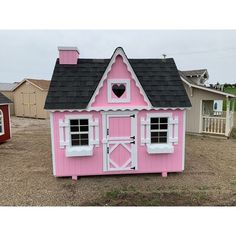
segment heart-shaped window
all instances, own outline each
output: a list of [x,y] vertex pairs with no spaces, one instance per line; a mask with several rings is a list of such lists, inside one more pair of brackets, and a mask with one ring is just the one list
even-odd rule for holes
[[113,93],[119,98],[123,95],[126,89],[126,86],[123,84],[113,84],[112,89]]

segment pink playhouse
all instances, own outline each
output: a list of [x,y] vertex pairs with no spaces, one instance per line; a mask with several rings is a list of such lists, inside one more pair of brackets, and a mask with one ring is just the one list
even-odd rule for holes
[[110,59],[88,59],[80,58],[77,48],[71,47],[59,47],[59,58],[56,62],[45,106],[50,113],[52,150],[53,172],[55,176],[70,176],[76,180],[78,176],[93,175],[160,173],[164,176],[169,172],[180,172],[184,171],[185,153],[185,112],[191,105],[183,85],[173,58],[157,59],[129,59],[121,47],[116,48]]

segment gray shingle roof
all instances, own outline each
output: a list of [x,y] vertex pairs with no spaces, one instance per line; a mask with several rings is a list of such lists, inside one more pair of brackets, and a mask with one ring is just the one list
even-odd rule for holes
[[[110,60],[111,59],[79,59],[76,65],[69,65],[59,64],[59,60],[57,59],[53,73],[51,83],[45,105],[45,109],[86,109],[86,108],[104,73]],[[176,67],[174,60],[172,58],[168,59],[128,59],[131,65],[153,107],[190,107],[191,105]]]
[[200,69],[196,70],[192,70],[182,71],[183,72],[185,76],[189,77],[190,75],[190,77],[193,76],[200,76],[204,74],[206,71],[207,73],[207,69]]
[[16,82],[14,83],[0,83],[0,91],[10,91],[19,83]]
[[13,102],[1,93],[0,94],[0,104],[12,103]]

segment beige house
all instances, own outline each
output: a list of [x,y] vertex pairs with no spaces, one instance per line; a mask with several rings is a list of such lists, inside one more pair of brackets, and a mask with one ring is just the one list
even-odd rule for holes
[[42,118],[48,118],[48,112],[44,109],[44,105],[48,91],[50,83],[50,81],[46,80],[29,79],[25,79],[17,85],[13,90],[14,105],[15,115],[21,117]]
[[13,91],[14,87],[16,87],[18,83],[16,82],[14,83],[0,83],[0,92],[12,101],[12,103],[10,105],[10,115],[14,115],[15,114],[14,109],[14,102],[13,104],[14,100],[13,102],[14,98],[12,89]]
[[[208,76],[207,70],[198,70],[194,71],[179,71],[182,80],[192,105],[191,109],[187,111],[186,122],[186,131],[190,133],[200,133],[215,134],[220,135],[229,136],[234,124],[234,109],[236,96],[232,94],[227,93],[211,88],[205,86]],[[227,101],[226,102],[226,111],[223,111],[223,100]]]

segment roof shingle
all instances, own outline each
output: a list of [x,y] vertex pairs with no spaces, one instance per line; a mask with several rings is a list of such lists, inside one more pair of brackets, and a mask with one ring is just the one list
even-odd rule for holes
[[[103,75],[111,59],[79,59],[76,65],[69,65],[59,64],[59,60],[57,59],[53,73],[51,83],[45,105],[45,109],[86,109],[87,106]],[[153,107],[190,107],[191,105],[178,72],[177,68],[173,59],[128,59],[131,65]]]

